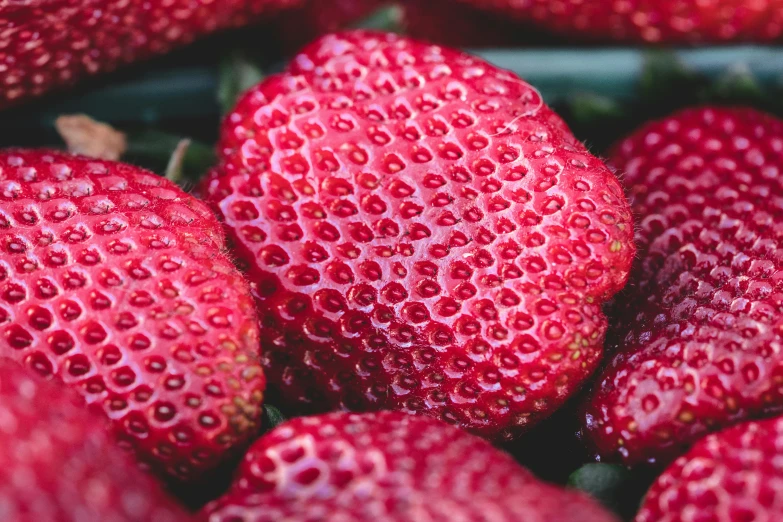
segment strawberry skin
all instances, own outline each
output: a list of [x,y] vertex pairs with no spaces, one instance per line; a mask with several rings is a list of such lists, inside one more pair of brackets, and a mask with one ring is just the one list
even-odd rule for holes
[[601,357],[606,321],[600,306],[624,285],[634,253],[631,216],[620,185],[607,168],[580,145],[532,87],[515,76],[465,54],[392,35],[360,31],[323,37],[297,56],[286,73],[269,78],[247,94],[225,121],[220,149],[221,165],[207,180],[204,192],[224,219],[239,256],[247,267],[265,331],[262,340],[263,362],[276,399],[299,411],[391,409],[429,414],[493,439],[510,439],[557,408],[593,371]]
[[274,28],[283,48],[288,51],[296,52],[304,45],[320,36],[343,29],[369,15],[375,10],[389,2],[385,0],[303,0],[301,7],[281,12],[275,19]]
[[783,358],[781,354],[783,258],[779,246],[783,232],[783,189],[780,183],[780,170],[783,165],[783,121],[752,110],[708,107],[687,110],[641,129],[618,146],[611,161],[624,174],[633,208],[640,222],[636,240],[640,255],[627,291],[622,294],[618,308],[617,345],[585,408],[584,431],[602,457],[632,464],[670,461],[702,435],[742,420],[773,414],[783,409]]
[[48,151],[11,150],[0,153],[0,354],[28,365],[44,376],[54,375],[104,410],[122,444],[134,448],[140,460],[167,474],[187,480],[216,465],[236,447],[248,441],[258,428],[265,381],[258,359],[258,326],[248,285],[223,252],[222,229],[209,208],[168,181],[136,167]]
[[684,522],[699,521],[722,522],[776,522],[783,519],[783,468],[780,464],[783,434],[783,418],[777,418],[742,424],[708,436],[701,440],[685,455],[677,459],[657,480],[647,494],[635,522]]
[[296,419],[277,428],[256,442],[245,457],[232,487],[225,497],[207,506],[204,518],[210,522],[251,522],[339,520],[350,521],[406,522],[413,520],[491,522],[519,521],[532,522],[612,522],[616,519],[586,495],[542,483],[505,453],[498,450],[485,441],[434,419],[393,412],[362,414],[335,413],[322,416]]
[[460,47],[516,47],[533,44],[540,44],[546,40],[544,35],[533,29],[530,25],[496,11],[478,8],[455,0],[404,0],[402,4],[404,8],[404,22],[405,34],[411,37],[423,39],[439,44]]
[[113,70],[120,66],[162,53],[218,30],[243,25],[283,8],[299,4],[299,0],[65,0],[24,0],[0,3],[0,108],[40,95],[55,88],[71,85],[88,76]]
[[546,0],[462,0],[476,7],[497,11],[519,19],[538,23],[543,27],[568,36],[603,41],[610,40],[626,42],[667,43],[731,42],[738,41],[770,42],[778,40],[783,36],[783,0],[763,0],[751,2],[744,0],[638,0],[627,1],[607,0],[567,0],[554,2]]
[[74,394],[58,385],[31,374],[16,364],[5,359],[0,361],[0,519],[11,522],[82,522],[86,521],[125,522],[183,522],[190,519],[162,491],[153,478],[138,470],[125,454],[110,439],[101,419],[87,411]]

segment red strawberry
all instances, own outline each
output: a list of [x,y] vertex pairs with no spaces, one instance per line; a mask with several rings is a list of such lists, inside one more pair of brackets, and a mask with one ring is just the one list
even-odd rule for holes
[[497,12],[478,8],[453,0],[407,0],[403,1],[405,33],[412,37],[424,39],[439,44],[463,47],[505,47],[516,46],[530,42],[540,42],[544,39],[526,24]]
[[262,342],[264,364],[280,400],[300,410],[397,410],[427,413],[495,439],[509,439],[553,411],[584,382],[600,361],[606,321],[600,306],[624,285],[634,253],[630,212],[620,186],[609,170],[577,141],[531,86],[511,74],[465,54],[386,34],[357,32],[323,37],[298,56],[287,73],[269,78],[245,96],[225,122],[221,147],[222,165],[208,180],[205,192],[223,217],[249,272],[265,331]]
[[78,81],[87,76],[112,70],[119,66],[162,53],[214,31],[244,24],[279,9],[297,4],[300,0],[23,0],[0,3],[0,109],[11,104]]
[[0,363],[0,520],[11,522],[84,522],[88,521],[117,522],[176,522],[190,519],[173,502],[164,495],[154,480],[137,469],[124,453],[110,441],[100,419],[86,411],[67,390],[29,374],[16,364],[5,360]]
[[346,28],[351,24],[368,16],[375,10],[386,4],[389,0],[303,0],[301,7],[283,12],[277,17],[274,28],[278,38],[281,42],[284,49],[291,51],[298,51],[301,46],[322,35]]
[[436,420],[391,412],[360,415],[341,413],[294,420],[274,430],[255,443],[244,459],[233,487],[225,497],[206,507],[208,522],[345,521],[405,522],[409,521],[532,522],[608,522],[616,519],[585,495],[542,483],[510,457],[483,440]]
[[783,36],[783,0],[764,0],[749,2],[742,0],[642,0],[627,1],[607,0],[567,0],[563,1],[539,0],[462,0],[474,6],[497,11],[523,20],[537,22],[543,27],[570,36],[575,36],[602,41],[611,40],[629,42],[678,43],[748,41],[768,42],[778,40]]
[[783,325],[783,251],[778,246],[783,234],[783,187],[780,182],[783,163],[783,121],[749,109],[698,108],[650,124],[620,144],[612,161],[624,173],[634,209],[640,220],[637,242],[640,253],[632,278],[634,283],[620,301],[621,321],[617,329],[618,345],[592,395],[585,411],[585,430],[603,458],[620,458],[627,464],[671,459],[704,434],[744,419],[768,415],[783,409],[783,356],[779,348]]
[[19,360],[42,374],[57,376],[105,411],[122,443],[134,448],[141,460],[166,473],[188,479],[216,465],[234,448],[248,441],[258,427],[265,380],[258,362],[258,330],[248,286],[223,253],[220,226],[207,207],[166,180],[132,166],[46,151],[0,151],[0,355]]
[[684,456],[676,460],[656,481],[648,492],[635,522],[693,522],[697,521],[724,522],[775,522],[783,520],[783,445],[783,417],[742,424],[703,438]]

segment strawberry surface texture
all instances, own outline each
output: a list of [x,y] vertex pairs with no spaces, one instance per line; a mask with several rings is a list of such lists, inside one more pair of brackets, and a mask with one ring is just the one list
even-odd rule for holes
[[0,108],[41,94],[59,87],[70,85],[88,76],[113,70],[119,66],[162,53],[218,30],[243,25],[287,7],[300,4],[301,0],[14,0],[0,3]]
[[276,400],[295,411],[391,409],[429,414],[495,440],[510,439],[555,410],[585,381],[599,363],[607,322],[600,306],[625,284],[634,254],[632,219],[620,184],[603,163],[588,153],[530,85],[511,74],[466,54],[393,35],[360,31],[324,37],[306,48],[283,74],[271,77],[247,93],[226,119],[219,148],[220,166],[206,179],[204,192],[224,219],[239,256],[246,265],[261,316],[263,360]]
[[460,0],[480,8],[496,11],[524,20],[534,22],[548,29],[573,37],[604,41],[609,40],[629,42],[664,43],[684,43],[748,41],[769,42],[781,39],[783,35],[783,0],[764,0],[749,2],[745,0],[629,0],[625,1],[609,0],[565,0],[561,1],[541,0]]
[[45,376],[53,375],[80,392],[89,403],[103,408],[122,444],[134,448],[141,461],[166,474],[187,480],[216,465],[229,453],[249,440],[259,426],[265,380],[258,356],[259,336],[253,301],[247,283],[223,252],[222,228],[208,207],[166,180],[133,166],[46,151],[10,150],[0,154],[0,355],[20,361]]
[[411,37],[423,39],[437,44],[461,47],[514,47],[537,38],[540,44],[541,35],[529,30],[530,26],[492,10],[477,8],[465,3],[449,0],[428,0],[424,2],[417,0],[402,0],[405,34]]
[[783,432],[783,419],[777,418],[738,425],[716,434],[712,434],[699,441],[686,455],[679,458],[659,477],[647,494],[635,522],[688,522],[692,521],[731,522],[751,521],[756,522],[775,522],[783,519],[783,467],[781,463]]
[[209,522],[354,521],[401,522],[405,521],[538,522],[615,522],[615,518],[582,492],[569,491],[541,482],[506,454],[494,448],[486,441],[434,419],[392,412],[361,414],[335,413],[322,416],[296,419],[275,429],[255,443],[245,457],[232,487],[225,497],[207,506],[203,518]]
[[278,16],[274,25],[274,29],[285,51],[297,52],[303,45],[322,35],[340,30],[360,21],[388,2],[384,0],[302,0],[301,5],[297,8],[284,11]]
[[108,435],[103,419],[87,411],[77,396],[58,384],[45,381],[5,358],[0,363],[0,520],[17,522],[183,522],[190,519],[164,494],[153,478],[138,470],[127,454],[118,448]]
[[783,188],[779,169],[783,166],[783,121],[753,110],[709,107],[688,110],[646,126],[618,145],[611,162],[623,172],[634,212],[639,220],[637,239],[639,257],[628,288],[619,299],[616,342],[610,343],[609,360],[584,410],[584,431],[601,456],[631,464],[669,461],[706,433],[746,419],[774,414],[783,408],[783,359],[781,355],[783,256],[779,246],[783,232]]

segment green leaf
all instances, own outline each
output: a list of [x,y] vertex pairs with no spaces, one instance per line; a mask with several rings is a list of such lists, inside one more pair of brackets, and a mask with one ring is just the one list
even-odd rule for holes
[[402,26],[403,14],[400,6],[392,5],[393,6],[382,7],[372,13],[368,16],[350,25],[351,28],[400,33],[402,32]]
[[581,124],[591,124],[600,125],[602,120],[611,119],[615,120],[625,117],[625,112],[619,103],[609,98],[592,94],[580,94],[572,97],[569,101],[570,114],[573,119]]
[[614,507],[618,499],[614,495],[630,477],[630,473],[625,467],[618,465],[595,463],[588,463],[577,470],[569,477],[568,485],[584,491],[588,493],[610,507]]
[[[127,149],[123,159],[154,171],[168,174],[170,170],[175,167],[179,169],[179,182],[191,182],[200,179],[208,169],[215,164],[215,153],[211,146],[184,137],[155,130],[145,130],[145,131],[129,133],[127,137]],[[188,146],[182,151],[176,165],[172,165],[172,159],[185,138],[188,142]]]
[[655,477],[655,473],[651,471],[632,471],[620,465],[599,463],[590,463],[583,466],[571,474],[568,481],[570,487],[586,492],[608,508],[627,520],[631,520],[637,511],[643,497]]
[[712,84],[705,95],[707,101],[716,102],[749,104],[764,107],[770,102],[769,94],[753,75],[749,67],[745,64],[738,64],[729,69]]
[[659,50],[646,52],[645,61],[640,80],[639,87],[640,96],[645,103],[674,108],[693,104],[698,102],[709,81],[706,77],[687,68],[672,51]]
[[218,99],[224,115],[232,110],[240,96],[247,90],[257,84],[264,78],[264,74],[260,66],[248,58],[246,54],[239,50],[234,50],[221,61],[218,85]]
[[169,180],[178,184],[182,182],[184,178],[184,159],[191,142],[189,139],[181,139],[171,156],[164,175]]
[[264,415],[263,424],[265,431],[269,431],[273,429],[286,421],[287,419],[276,407],[269,405],[264,405]]

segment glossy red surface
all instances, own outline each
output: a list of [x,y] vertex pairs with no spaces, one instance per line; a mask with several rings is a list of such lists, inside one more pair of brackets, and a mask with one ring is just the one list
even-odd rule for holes
[[640,254],[629,286],[619,301],[616,331],[617,341],[585,411],[585,430],[601,456],[630,463],[671,460],[704,434],[745,419],[772,414],[783,409],[783,359],[780,348],[783,319],[780,312],[783,305],[783,252],[779,247],[783,230],[783,187],[779,170],[783,164],[783,121],[749,109],[703,108],[688,110],[648,125],[618,145],[611,162],[622,171],[638,220],[637,246]]
[[531,86],[515,76],[465,54],[390,35],[358,32],[323,37],[296,57],[287,73],[269,78],[246,94],[226,119],[219,151],[221,164],[205,182],[204,192],[225,220],[238,256],[247,265],[263,323],[263,360],[276,400],[298,411],[391,409],[430,414],[493,439],[510,439],[553,411],[593,372],[601,356],[606,321],[600,306],[624,285],[634,253],[631,218],[620,184],[604,164],[587,152]]
[[0,154],[0,356],[12,358],[47,376],[52,374],[104,410],[122,444],[134,448],[141,461],[164,473],[188,479],[214,466],[251,437],[259,425],[265,380],[258,360],[259,332],[248,285],[223,251],[224,240],[219,223],[207,207],[169,181],[134,166],[45,151],[8,150]]

